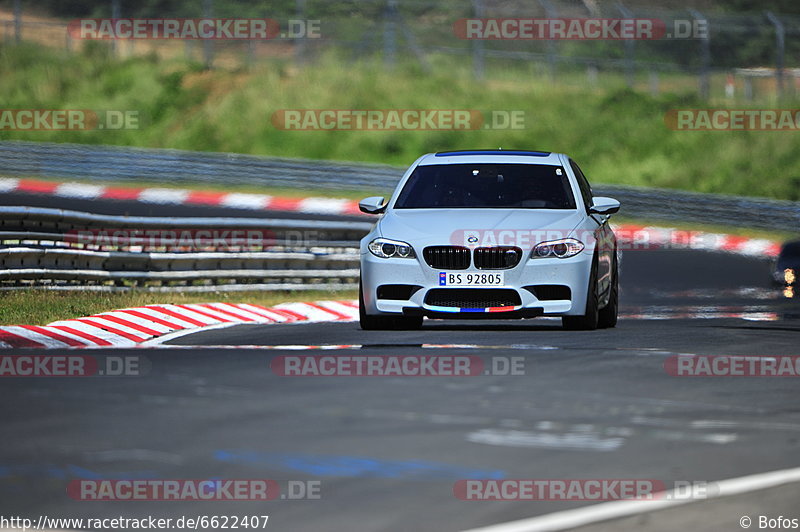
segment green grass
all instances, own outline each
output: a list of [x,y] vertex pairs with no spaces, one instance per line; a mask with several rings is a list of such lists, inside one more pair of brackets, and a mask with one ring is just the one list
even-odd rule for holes
[[[490,61],[485,82],[474,81],[469,64],[443,57],[432,57],[433,74],[423,73],[417,65],[400,63],[390,72],[377,62],[346,62],[331,54],[300,69],[280,59],[265,60],[251,70],[203,70],[196,64],[145,57],[114,60],[98,45],[88,46],[82,53],[71,55],[29,44],[0,47],[0,94],[5,108],[139,110],[142,124],[139,130],[70,132],[38,131],[0,131],[0,138],[170,148],[409,165],[421,153],[447,149],[478,147],[530,148],[568,152],[576,158],[594,183],[617,183],[800,200],[800,152],[794,132],[686,132],[667,129],[663,118],[668,109],[745,105],[701,101],[677,79],[664,77],[662,88],[677,91],[656,96],[623,88],[621,81],[605,80],[593,89],[579,82],[579,73],[565,74],[559,86],[532,69],[498,70]],[[279,109],[440,109],[513,110],[525,112],[524,130],[429,131],[282,131],[271,124],[271,116]],[[776,106],[772,101],[750,103],[752,107]],[[797,107],[796,102],[783,102],[780,107]]]
[[179,304],[212,302],[247,303],[270,306],[283,302],[324,300],[357,299],[357,291],[268,291],[197,293],[157,293],[137,291],[109,293],[84,291],[64,292],[31,289],[27,290],[1,293],[3,303],[0,307],[0,325],[26,324],[31,325],[43,325],[58,320],[76,318],[116,309],[154,304]]

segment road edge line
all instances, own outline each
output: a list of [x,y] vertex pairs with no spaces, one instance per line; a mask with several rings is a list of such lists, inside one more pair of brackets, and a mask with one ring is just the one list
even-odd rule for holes
[[717,493],[708,495],[704,498],[677,498],[676,490],[665,491],[658,495],[665,498],[651,501],[631,500],[613,501],[512,521],[476,528],[467,529],[461,532],[556,532],[630,516],[661,510],[687,504],[694,503],[756,491],[796,482],[800,482],[800,467],[796,467],[732,478],[714,482],[718,489]]

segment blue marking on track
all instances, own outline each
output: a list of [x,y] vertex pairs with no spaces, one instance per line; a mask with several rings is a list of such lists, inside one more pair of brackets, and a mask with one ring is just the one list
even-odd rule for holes
[[503,479],[507,474],[501,470],[483,470],[436,462],[409,460],[387,460],[369,457],[318,455],[305,454],[218,450],[213,454],[216,459],[224,462],[268,467],[296,471],[318,476],[360,477],[365,478],[386,478],[408,480],[454,480],[475,478],[486,479]]

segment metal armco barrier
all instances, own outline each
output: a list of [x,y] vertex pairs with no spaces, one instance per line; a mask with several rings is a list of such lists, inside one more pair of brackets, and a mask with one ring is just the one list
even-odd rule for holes
[[[390,193],[403,174],[404,168],[385,165],[349,164],[301,159],[270,158],[244,155],[104,146],[2,141],[0,145],[0,175],[89,180],[168,181],[172,183],[195,183],[240,184],[308,189],[354,189]],[[800,227],[800,203],[796,202],[648,188],[599,184],[594,187],[597,194],[613,196],[622,202],[622,215],[639,218],[711,223],[732,226],[795,231]]]
[[[355,288],[359,273],[358,241],[372,226],[368,222],[233,218],[162,218],[101,215],[56,209],[21,207],[0,207],[0,289],[10,290],[38,286],[57,289],[86,288],[117,290],[138,287],[154,290],[208,290],[312,288]],[[206,239],[206,233],[213,233],[221,236]]]
[[391,189],[403,174],[403,169],[387,165],[361,165],[299,159],[269,158],[237,154],[66,144],[0,141],[0,174],[12,176],[35,176],[80,179],[168,181],[172,183],[219,183],[301,188],[308,187],[335,189],[365,189],[374,190]]

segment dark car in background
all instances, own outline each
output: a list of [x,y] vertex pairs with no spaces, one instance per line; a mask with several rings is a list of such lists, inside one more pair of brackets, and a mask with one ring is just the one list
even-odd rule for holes
[[798,285],[798,277],[800,277],[800,240],[787,242],[783,245],[774,266],[773,275],[773,279],[776,284],[786,286],[794,286]]

